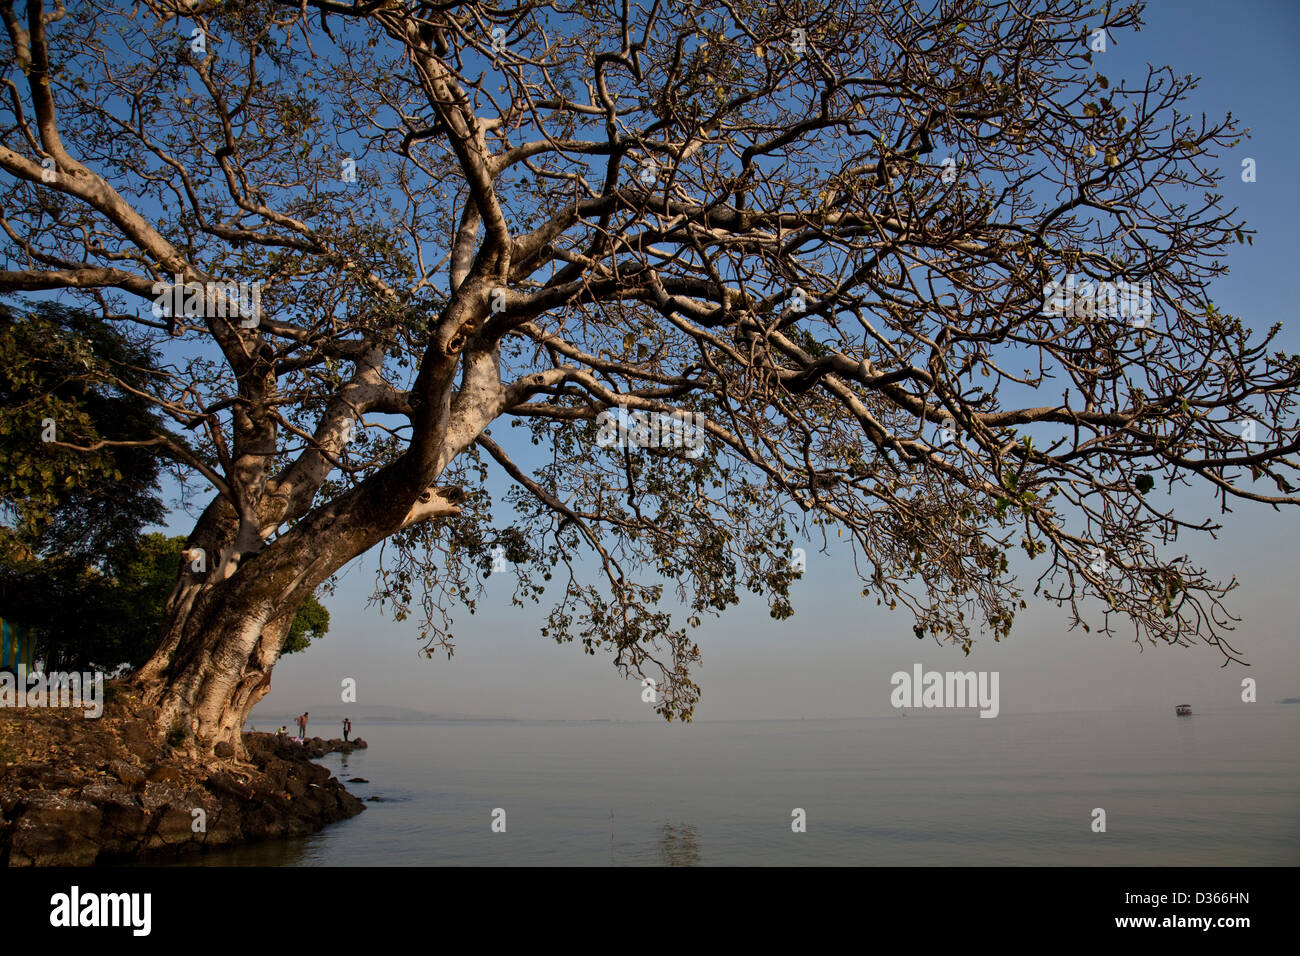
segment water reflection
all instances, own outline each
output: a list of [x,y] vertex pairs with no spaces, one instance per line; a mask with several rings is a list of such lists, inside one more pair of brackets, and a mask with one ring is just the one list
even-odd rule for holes
[[310,852],[320,838],[318,834],[307,837],[288,839],[273,839],[262,842],[218,849],[189,852],[174,858],[160,858],[126,864],[146,867],[189,866],[290,867],[316,864]]
[[658,849],[660,861],[664,866],[700,866],[700,848],[698,830],[694,825],[681,823],[677,824],[665,823],[658,834]]

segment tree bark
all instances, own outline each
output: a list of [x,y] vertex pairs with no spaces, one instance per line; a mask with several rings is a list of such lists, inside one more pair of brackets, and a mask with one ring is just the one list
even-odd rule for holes
[[165,622],[165,633],[176,642],[170,650],[166,639],[142,672],[145,700],[159,708],[158,728],[160,735],[183,730],[187,745],[201,753],[211,753],[218,743],[231,743],[236,755],[242,754],[240,733],[251,709],[269,691],[271,673],[296,608],[272,621],[265,620],[264,614],[246,598],[223,602],[217,596],[222,589],[208,590],[189,606],[176,605],[173,619]]
[[[219,743],[231,744],[235,756],[242,756],[241,730],[252,708],[269,692],[272,670],[300,603],[349,561],[400,529],[414,523],[456,513],[459,489],[419,487],[406,468],[391,466],[319,509],[272,544],[246,556],[231,556],[229,547],[222,549],[219,566],[199,575],[184,565],[167,609],[158,650],[134,676],[145,704],[158,707],[157,731],[161,737],[179,730],[186,734],[188,748],[201,755],[211,755]],[[215,505],[205,514],[190,541],[203,540],[214,546],[238,535]]]

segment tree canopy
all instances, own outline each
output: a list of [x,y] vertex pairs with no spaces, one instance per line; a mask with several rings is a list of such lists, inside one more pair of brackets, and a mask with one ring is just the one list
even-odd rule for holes
[[132,543],[142,527],[162,521],[167,511],[158,493],[161,459],[134,440],[148,441],[160,427],[147,394],[141,394],[153,369],[153,358],[147,347],[131,343],[98,317],[49,302],[34,302],[21,306],[0,304],[0,513],[15,533],[9,544],[36,555],[54,553],[98,564]]
[[[1231,658],[1224,584],[1182,560],[1176,537],[1214,528],[1212,516],[1175,514],[1172,491],[1196,483],[1229,500],[1295,505],[1297,358],[1214,305],[1211,288],[1231,247],[1252,237],[1218,195],[1219,163],[1239,139],[1235,122],[1192,115],[1182,106],[1195,80],[1168,66],[1112,78],[1100,51],[1141,26],[1141,5],[1094,7],[1078,0],[699,2],[404,2],[400,0],[155,0],[68,15],[31,0],[25,19],[2,1],[12,68],[0,148],[5,290],[58,290],[166,352],[163,373],[141,390],[163,421],[153,447],[213,495],[189,542],[213,557],[202,572],[185,571],[156,660],[143,670],[172,708],[223,734],[265,689],[294,608],[351,558],[381,545],[380,599],[420,614],[427,649],[451,648],[453,614],[473,606],[494,563],[516,575],[516,601],[549,601],[543,635],[612,651],[619,668],[659,678],[664,716],[692,714],[701,622],[754,592],[787,617],[795,546],[820,547],[830,529],[851,542],[866,596],[909,612],[912,632],[960,647],[1007,634],[1028,590],[1007,565],[1015,548],[1039,562],[1033,593],[1067,608],[1072,622],[1153,642],[1207,641]],[[492,473],[509,483],[504,521],[493,522]],[[599,438],[623,412],[643,416]]]

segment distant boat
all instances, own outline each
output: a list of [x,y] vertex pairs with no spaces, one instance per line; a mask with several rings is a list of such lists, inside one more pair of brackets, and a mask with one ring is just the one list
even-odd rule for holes
[[1179,716],[1192,716],[1192,711],[1191,706],[1187,704],[1180,704],[1176,706],[1176,714]]

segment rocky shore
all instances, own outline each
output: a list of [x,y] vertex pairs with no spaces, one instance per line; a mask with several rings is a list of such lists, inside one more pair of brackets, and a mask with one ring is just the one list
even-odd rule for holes
[[[358,738],[348,742],[338,738],[326,739],[315,737],[307,739],[303,744],[294,743],[291,739],[290,745],[297,748],[297,753],[303,754],[309,759],[317,759],[327,754],[336,752],[349,754],[358,749],[365,749],[369,746],[364,739]],[[247,747],[247,741],[253,737],[274,737],[269,734],[252,734],[246,733],[244,737]]]
[[88,720],[76,709],[0,710],[0,866],[78,866],[165,858],[204,850],[313,833],[330,823],[357,815],[366,807],[324,768],[310,761],[328,753],[366,748],[365,741],[309,739],[303,744],[273,734],[247,733],[242,736],[247,759],[198,760],[186,753],[182,740],[160,743],[152,736],[150,714],[115,700],[100,719]]

